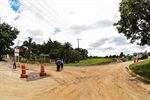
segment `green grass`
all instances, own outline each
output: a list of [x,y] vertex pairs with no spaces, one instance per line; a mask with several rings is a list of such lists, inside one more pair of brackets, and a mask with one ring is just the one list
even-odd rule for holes
[[147,60],[137,63],[130,65],[129,68],[135,73],[139,75],[147,78],[150,79],[150,59],[147,59]]
[[108,58],[92,58],[90,59],[82,60],[81,59],[79,63],[73,63],[65,64],[65,66],[85,66],[92,65],[96,65],[100,64],[113,62],[113,60]]
[[[113,60],[108,58],[91,58],[84,60],[80,60],[79,64],[78,62],[74,63],[65,63],[64,66],[84,66],[95,65],[107,63],[113,62]],[[32,61],[28,61],[28,63],[33,64],[40,64],[42,63]],[[55,65],[57,64],[53,63],[44,63],[44,65],[56,66]],[[25,61],[24,63],[26,63]]]

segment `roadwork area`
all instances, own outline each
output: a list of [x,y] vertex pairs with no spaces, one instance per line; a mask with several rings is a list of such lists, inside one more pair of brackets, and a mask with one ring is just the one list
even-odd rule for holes
[[[128,73],[126,69],[127,66],[133,63],[134,62],[128,62],[114,63],[102,65],[89,66],[79,67],[65,67],[64,65],[64,70],[59,72],[56,71],[56,66],[45,66],[45,71],[48,76],[43,78],[40,78],[32,81],[27,81],[27,79],[24,79],[20,78],[21,70],[21,68],[13,69],[12,68],[12,62],[0,62],[0,100],[150,100],[150,84],[145,83],[138,80],[133,76]],[[40,73],[40,65],[36,65],[26,64],[26,66],[28,70],[26,70],[27,74],[32,73]]]

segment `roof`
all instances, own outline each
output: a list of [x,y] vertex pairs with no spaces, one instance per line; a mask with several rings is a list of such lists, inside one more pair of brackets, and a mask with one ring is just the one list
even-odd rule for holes
[[46,57],[49,57],[49,54],[42,54],[44,53],[40,54],[40,56],[44,57],[48,56]]

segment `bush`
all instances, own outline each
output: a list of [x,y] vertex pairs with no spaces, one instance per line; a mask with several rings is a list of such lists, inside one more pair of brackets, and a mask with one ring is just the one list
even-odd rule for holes
[[43,58],[39,58],[38,60],[41,64],[42,63],[44,62]]

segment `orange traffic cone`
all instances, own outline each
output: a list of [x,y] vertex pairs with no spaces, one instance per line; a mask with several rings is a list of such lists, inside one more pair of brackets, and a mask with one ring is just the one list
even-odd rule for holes
[[136,63],[136,58],[134,58],[134,63]]
[[22,65],[22,71],[21,78],[28,78],[28,75],[26,73],[26,66],[24,65]]
[[45,65],[41,64],[41,69],[40,76],[42,76],[46,75],[44,68],[44,66]]
[[137,62],[139,62],[139,59],[137,57]]
[[20,62],[18,62],[18,66],[20,69]]

